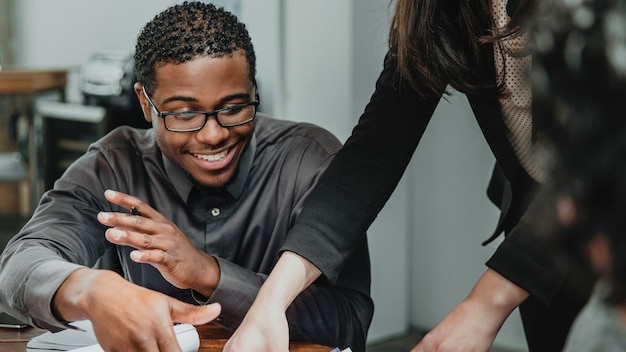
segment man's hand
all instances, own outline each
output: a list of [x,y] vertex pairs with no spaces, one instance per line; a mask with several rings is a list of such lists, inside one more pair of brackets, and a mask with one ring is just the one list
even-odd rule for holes
[[209,298],[219,281],[220,271],[216,259],[195,247],[183,232],[177,226],[151,207],[135,197],[119,192],[107,190],[104,195],[108,201],[133,211],[136,215],[125,213],[113,213],[103,212],[98,215],[98,220],[104,225],[112,227],[106,231],[106,239],[117,245],[130,246],[137,249],[131,253],[131,258],[134,262],[151,264],[159,270],[165,279],[173,285],[182,289],[194,289]]
[[53,309],[59,318],[68,321],[88,319],[92,322],[97,340],[105,351],[180,351],[173,328],[173,322],[188,323],[194,325],[204,324],[216,318],[220,312],[219,304],[196,306],[185,303],[160,293],[130,283],[117,274],[111,271],[88,269],[79,269],[71,274],[59,288],[53,299]]
[[467,298],[456,307],[431,331],[426,335],[418,345],[413,348],[411,352],[450,351],[470,351],[474,352],[488,351],[502,325],[511,312],[528,297],[528,293],[512,283],[491,269],[488,269],[478,281],[474,288]]

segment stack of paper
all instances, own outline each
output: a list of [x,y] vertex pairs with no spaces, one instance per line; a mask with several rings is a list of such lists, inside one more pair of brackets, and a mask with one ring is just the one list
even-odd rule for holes
[[[93,327],[90,321],[86,320],[72,323],[72,325],[82,330],[67,329],[56,333],[47,332],[33,338],[27,343],[27,352],[46,352],[61,351],[84,352],[104,352],[98,343],[93,331]],[[199,348],[200,342],[198,333],[194,326],[187,324],[177,324],[174,327],[178,342],[183,352],[197,352]]]

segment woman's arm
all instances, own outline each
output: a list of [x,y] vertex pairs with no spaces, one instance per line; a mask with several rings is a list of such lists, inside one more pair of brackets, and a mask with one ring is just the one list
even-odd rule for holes
[[512,311],[522,303],[530,294],[491,269],[487,269],[466,299],[453,309],[434,329],[430,331],[411,352],[434,351],[458,351],[460,346],[466,351],[488,351],[502,325]]
[[226,351],[287,351],[289,337],[285,311],[298,294],[322,274],[332,283],[336,281],[344,263],[354,250],[398,184],[424,132],[440,98],[418,99],[412,89],[406,84],[401,87],[393,80],[397,77],[395,59],[389,53],[385,59],[383,70],[376,83],[376,89],[348,140],[334,158],[315,188],[305,201],[303,209],[282,247],[283,254],[260,291],[250,310],[226,347]]
[[301,292],[317,279],[322,274],[314,265],[302,257],[292,252],[284,252],[259,292],[255,301],[246,315],[242,323],[225,346],[224,351],[288,351],[289,337],[285,311],[297,296]]

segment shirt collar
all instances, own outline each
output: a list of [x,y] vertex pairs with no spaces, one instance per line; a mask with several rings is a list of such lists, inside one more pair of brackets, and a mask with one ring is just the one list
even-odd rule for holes
[[[233,179],[225,187],[226,191],[236,199],[242,194],[245,185],[252,166],[256,148],[256,139],[255,134],[253,134],[249,144],[240,160]],[[166,173],[179,195],[187,202],[191,191],[194,185],[190,177],[185,171],[170,160],[162,153],[162,158]]]

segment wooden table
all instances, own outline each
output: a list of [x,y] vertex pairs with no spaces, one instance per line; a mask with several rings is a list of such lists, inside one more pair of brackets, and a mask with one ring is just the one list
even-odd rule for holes
[[[46,331],[34,328],[16,329],[12,329],[0,328],[0,351],[5,352],[25,352],[27,343],[32,337],[42,334]],[[197,327],[200,338],[200,345],[199,352],[213,352],[222,351],[223,347],[228,339],[229,335],[223,328],[215,324],[207,324]],[[330,352],[333,347],[325,346],[307,342],[298,342],[294,341],[290,343],[289,348],[291,352]]]
[[64,89],[67,83],[67,70],[53,69],[34,69],[16,68],[3,66],[0,72],[0,95],[17,95],[30,94],[59,89]]

